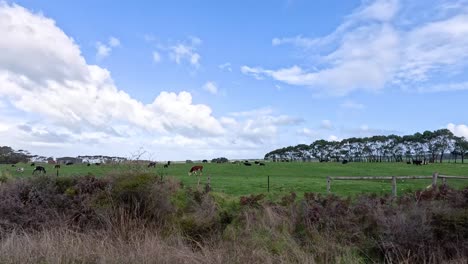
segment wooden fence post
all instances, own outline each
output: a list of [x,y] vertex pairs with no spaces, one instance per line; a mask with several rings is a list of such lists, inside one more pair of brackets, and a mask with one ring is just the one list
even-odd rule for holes
[[267,187],[268,193],[270,190],[270,178],[271,177],[267,176]]
[[392,193],[393,197],[397,197],[397,185],[396,176],[392,176]]
[[432,187],[434,190],[437,186],[437,184],[438,172],[434,172],[432,178]]
[[327,194],[330,194],[331,190],[331,177],[329,176],[327,176]]
[[447,185],[447,179],[444,177],[442,177],[443,185],[445,188]]

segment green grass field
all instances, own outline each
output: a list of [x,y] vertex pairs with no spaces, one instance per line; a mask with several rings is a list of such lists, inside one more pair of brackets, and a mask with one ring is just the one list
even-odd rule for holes
[[[433,164],[422,166],[408,165],[404,163],[351,163],[344,165],[340,163],[267,163],[265,167],[254,165],[250,167],[234,164],[209,164],[203,164],[204,172],[200,183],[206,183],[207,175],[211,175],[211,184],[214,191],[236,196],[247,195],[253,193],[267,193],[267,176],[270,176],[270,195],[275,196],[295,192],[300,195],[305,192],[315,192],[326,193],[326,176],[430,176],[434,171],[444,175],[468,176],[468,164],[453,163]],[[198,164],[174,164],[165,170],[159,163],[157,168],[148,169],[144,166],[128,165],[115,165],[87,166],[81,163],[80,165],[64,166],[59,170],[59,177],[92,174],[98,176],[134,170],[151,171],[159,175],[168,176],[178,179],[186,186],[196,186],[198,177],[186,175],[190,167]],[[332,192],[341,195],[354,195],[364,193],[391,194],[391,181],[383,180],[375,181],[333,181],[332,186]],[[426,180],[398,180],[398,193],[422,189],[431,184],[431,179]],[[8,165],[0,165],[0,170],[3,175],[7,174],[13,177],[31,177],[33,168],[27,164],[20,164],[16,166],[26,168],[24,173],[16,173],[15,168]],[[468,180],[449,180],[448,185],[457,188],[462,188],[468,186]],[[48,174],[56,175],[56,171],[53,166],[45,164]]]

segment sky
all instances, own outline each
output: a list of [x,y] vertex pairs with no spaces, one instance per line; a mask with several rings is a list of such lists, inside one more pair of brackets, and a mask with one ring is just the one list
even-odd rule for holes
[[143,152],[143,158],[158,160],[208,159],[217,157],[238,158],[260,158],[273,149],[299,144],[309,144],[318,139],[339,140],[344,138],[394,134],[403,135],[444,128],[451,130],[455,135],[468,137],[468,117],[466,107],[468,96],[468,0],[412,0],[359,0],[183,1],[96,1],[26,0],[10,1],[0,0],[0,144],[46,156],[104,155],[130,157]]

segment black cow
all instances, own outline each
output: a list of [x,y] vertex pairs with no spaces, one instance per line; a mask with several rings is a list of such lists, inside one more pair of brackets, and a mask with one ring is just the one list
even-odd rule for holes
[[34,167],[35,165],[35,163],[31,163],[31,165],[29,166]]
[[265,163],[259,162],[259,166],[265,166]]
[[89,163],[87,163],[88,168],[90,166],[92,165]]
[[44,167],[40,166],[35,166],[37,167],[33,170],[33,174],[34,176],[35,172],[41,172],[45,174],[46,174],[46,171]]
[[346,159],[342,161],[342,164],[347,164],[348,163],[348,159],[347,161]]
[[252,164],[248,162],[247,162],[242,163],[246,166],[251,166]]
[[16,167],[16,165],[14,164],[12,164],[11,167]]
[[162,167],[167,168],[169,167],[168,164],[166,164]]
[[167,161],[167,166],[170,166],[171,165],[171,161]]
[[148,168],[153,167],[155,168],[156,166],[156,162],[150,162],[147,166]]
[[259,164],[261,162],[257,161],[254,161],[255,164]]
[[75,164],[72,162],[67,162],[65,165],[69,166]]
[[407,161],[407,165],[408,163],[410,166],[411,162],[412,161]]
[[100,166],[102,164],[100,163],[95,163],[96,166]]
[[414,160],[411,162],[415,165],[422,165],[422,160]]
[[203,160],[202,163],[208,163],[208,161],[207,160]]

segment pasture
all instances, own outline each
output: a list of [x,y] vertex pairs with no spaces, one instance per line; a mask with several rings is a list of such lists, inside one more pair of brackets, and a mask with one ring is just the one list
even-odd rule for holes
[[[430,176],[434,171],[444,175],[468,176],[468,164],[454,163],[431,164],[423,166],[408,165],[404,163],[350,163],[344,165],[340,163],[301,163],[268,163],[264,166],[253,165],[249,167],[239,164],[226,163],[222,164],[209,163],[197,164],[174,163],[167,168],[163,168],[163,164],[158,163],[156,168],[149,168],[145,165],[112,165],[108,164],[99,166],[94,165],[78,164],[63,167],[59,169],[59,177],[65,177],[91,174],[96,176],[100,176],[130,171],[153,172],[159,176],[176,178],[182,182],[184,186],[197,187],[197,176],[188,176],[189,169],[195,165],[204,165],[203,175],[200,179],[201,185],[206,184],[208,174],[211,179],[211,186],[213,191],[235,196],[263,193],[267,194],[267,176],[270,176],[270,197],[277,197],[292,192],[301,195],[305,192],[313,192],[326,193],[326,176]],[[353,196],[361,193],[391,194],[391,181],[381,180],[373,181],[339,181],[332,183],[332,193],[344,196],[349,195]],[[398,194],[422,189],[431,184],[431,180],[398,180]],[[27,164],[17,164],[17,167],[25,167],[24,173],[16,172],[16,168],[9,165],[0,165],[1,175],[9,175],[16,178],[23,177],[32,177],[33,168]],[[468,187],[468,180],[449,180],[448,185],[455,188]],[[56,175],[54,165],[42,164],[50,175]]]

